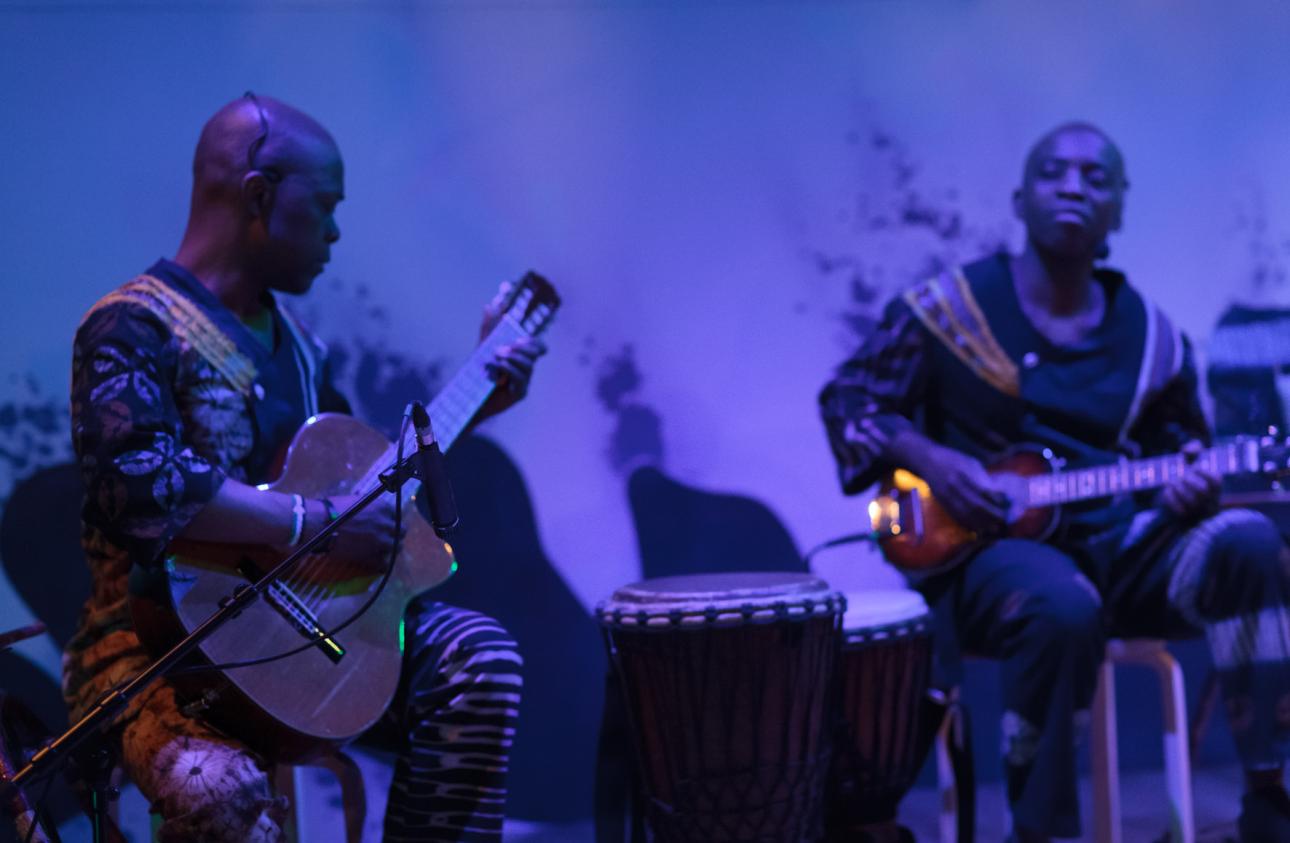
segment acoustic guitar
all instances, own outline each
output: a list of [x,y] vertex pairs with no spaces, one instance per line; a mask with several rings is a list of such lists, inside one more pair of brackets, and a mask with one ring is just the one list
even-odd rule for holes
[[885,558],[899,569],[918,574],[940,573],[956,566],[982,541],[1008,536],[1041,541],[1049,537],[1060,523],[1060,505],[1155,489],[1181,476],[1192,463],[1206,466],[1219,476],[1250,473],[1279,474],[1290,470],[1290,440],[1269,437],[1238,439],[1207,449],[1193,459],[1180,453],[1070,470],[1048,449],[1019,448],[985,467],[1009,500],[1005,527],[999,535],[983,536],[960,525],[937,501],[926,481],[911,472],[899,469],[881,483],[878,496],[867,502],[867,516]]
[[[457,568],[451,547],[436,537],[419,504],[417,483],[408,483],[403,491],[405,533],[387,583],[377,599],[356,621],[333,635],[331,630],[348,619],[369,599],[382,578],[368,574],[357,576],[324,553],[310,555],[270,587],[263,597],[201,644],[201,655],[213,665],[274,656],[313,641],[314,646],[284,660],[175,678],[188,710],[237,736],[268,759],[289,762],[325,752],[365,731],[382,715],[396,691],[402,660],[404,610],[411,599],[448,578]],[[177,541],[169,547],[164,566],[167,587],[163,600],[133,597],[131,607],[138,636],[154,655],[162,652],[211,614],[225,596],[273,567],[283,557],[263,546]],[[260,488],[310,497],[365,493],[379,484],[379,475],[396,461],[396,448],[381,433],[349,416],[325,414],[309,419],[289,443],[279,479]],[[509,292],[502,317],[461,369],[427,406],[437,440],[445,451],[463,431],[496,387],[485,368],[498,347],[544,331],[561,301],[545,278],[530,272]],[[405,455],[416,450],[411,430],[404,441]]]

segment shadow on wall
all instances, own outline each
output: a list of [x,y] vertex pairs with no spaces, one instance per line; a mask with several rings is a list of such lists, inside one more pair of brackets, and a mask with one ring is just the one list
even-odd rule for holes
[[629,476],[627,487],[631,509],[637,533],[643,576],[649,578],[688,574],[705,574],[744,571],[807,571],[807,567],[783,523],[764,503],[747,497],[706,492],[684,485],[653,467],[640,467]]
[[517,640],[524,659],[524,688],[519,727],[511,762],[508,814],[520,818],[557,822],[585,818],[591,811],[596,729],[603,697],[605,655],[595,623],[551,563],[539,540],[531,499],[518,469],[500,447],[484,437],[467,436],[453,446],[446,457],[462,522],[452,542],[460,567],[455,575],[432,593],[437,599],[483,612],[497,618]]
[[[61,650],[75,630],[81,607],[89,594],[91,581],[79,543],[81,488],[78,468],[70,463],[43,468],[17,484],[6,504],[0,523],[0,557],[9,581],[33,613],[45,623],[53,640]],[[0,689],[24,702],[55,734],[67,728],[67,714],[58,683],[29,660],[13,652],[0,653]],[[50,807],[57,823],[65,821],[79,810],[72,792],[60,780],[51,788]],[[0,631],[12,626],[0,618]]]

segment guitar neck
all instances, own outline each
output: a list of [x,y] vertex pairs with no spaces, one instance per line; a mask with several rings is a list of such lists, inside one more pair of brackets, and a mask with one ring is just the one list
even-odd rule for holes
[[[493,360],[497,348],[533,334],[520,323],[509,311],[477,347],[463,366],[427,406],[433,432],[441,450],[445,452],[457,440],[492,393],[497,384],[488,376],[486,365]],[[391,467],[397,461],[397,441],[372,466],[371,471],[356,485],[363,490],[375,484],[379,473]],[[404,436],[403,451],[405,456],[416,451],[415,432],[409,427]]]
[[1191,464],[1201,465],[1220,476],[1242,473],[1256,473],[1260,471],[1258,441],[1251,440],[1230,442],[1207,449],[1191,461],[1183,453],[1133,460],[1126,460],[1118,463],[1041,475],[1029,478],[1027,486],[1030,506],[1038,507],[1075,502],[1158,488],[1182,476]]

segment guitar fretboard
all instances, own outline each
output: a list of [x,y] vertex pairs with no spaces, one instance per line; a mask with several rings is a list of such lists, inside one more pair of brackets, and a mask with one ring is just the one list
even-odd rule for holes
[[[495,389],[497,384],[488,375],[486,364],[493,360],[497,349],[520,338],[533,336],[536,332],[524,324],[513,314],[517,308],[504,314],[494,328],[476,348],[468,360],[427,406],[433,432],[441,451],[446,452],[464,430]],[[356,491],[374,488],[379,474],[392,466],[397,458],[397,441],[372,466],[368,473],[355,487]],[[416,451],[415,432],[410,426],[404,438],[403,451],[405,456]]]
[[1221,476],[1260,470],[1258,441],[1250,440],[1226,443],[1203,451],[1192,461],[1179,454],[1124,461],[1118,463],[1041,475],[1029,478],[1027,483],[1028,507],[1040,507],[1148,490],[1162,486],[1182,476],[1191,464],[1201,465]]

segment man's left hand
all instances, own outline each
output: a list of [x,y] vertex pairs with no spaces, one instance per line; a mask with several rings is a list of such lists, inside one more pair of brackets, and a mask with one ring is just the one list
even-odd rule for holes
[[[1217,509],[1221,485],[1220,477],[1207,467],[1198,463],[1190,464],[1182,476],[1168,483],[1163,489],[1161,501],[1170,511],[1183,518],[1193,518],[1213,512]],[[1193,440],[1184,445],[1183,452],[1190,460],[1196,457],[1203,451],[1203,444],[1197,440]]]
[[495,390],[481,409],[478,418],[482,419],[501,412],[523,399],[526,395],[536,362],[546,351],[546,346],[536,338],[526,337],[498,348],[492,361],[486,365],[489,375],[496,383]]
[[[534,338],[524,337],[510,344],[501,346],[496,350],[493,360],[486,364],[489,375],[498,385],[473,421],[477,422],[502,412],[525,397],[537,359],[546,353],[546,345]],[[504,313],[506,301],[513,286],[510,282],[503,282],[493,300],[485,307],[480,332],[481,342],[492,331]]]

